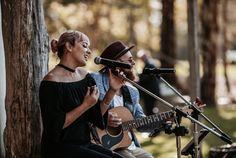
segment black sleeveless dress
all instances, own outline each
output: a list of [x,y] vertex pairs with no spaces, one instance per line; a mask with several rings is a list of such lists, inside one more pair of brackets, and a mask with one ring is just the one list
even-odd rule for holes
[[89,123],[92,123],[99,128],[104,129],[104,124],[100,108],[99,102],[87,111],[69,126],[63,129],[63,126],[65,121],[66,113],[70,111],[78,106],[82,104],[85,95],[88,87],[95,85],[94,79],[88,73],[85,78],[79,81],[71,82],[64,82],[42,81],[40,87],[39,95],[41,112],[43,123],[43,132],[41,144],[42,158],[75,158],[92,157],[96,158],[101,157],[101,158],[120,157],[116,155],[111,151],[100,146],[90,143],[90,132]]

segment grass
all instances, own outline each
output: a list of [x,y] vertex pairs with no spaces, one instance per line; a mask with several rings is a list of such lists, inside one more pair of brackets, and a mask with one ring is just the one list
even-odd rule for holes
[[[177,157],[176,153],[176,138],[174,134],[169,135],[162,132],[161,134],[153,138],[145,137],[144,137],[139,133],[137,133],[138,139],[139,139],[141,144],[144,149],[152,153],[155,157],[162,158],[173,158]],[[233,142],[236,142],[236,124],[235,126],[236,118],[236,105],[227,105],[227,106],[216,108],[205,108],[204,113],[205,117],[206,116],[223,131],[228,134],[232,138]],[[211,147],[212,148],[213,148],[217,146],[227,144],[219,138],[213,134],[209,133],[203,140],[202,142],[202,146],[203,158],[207,158]],[[190,141],[191,137],[191,131],[190,134],[181,137],[181,144],[182,148]],[[183,125],[190,128],[191,124],[191,123],[188,119],[184,118],[182,120],[182,125]],[[202,122],[210,127],[212,127],[206,123],[203,120]],[[182,156],[182,158],[186,158],[189,156]]]

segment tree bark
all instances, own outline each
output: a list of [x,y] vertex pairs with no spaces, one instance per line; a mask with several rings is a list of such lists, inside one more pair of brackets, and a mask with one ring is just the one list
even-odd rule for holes
[[[173,68],[175,67],[176,59],[176,52],[175,33],[175,29],[174,10],[174,4],[175,0],[162,0],[162,15],[161,34],[161,48],[160,57],[161,67],[164,68]],[[161,75],[171,84],[175,85],[176,87],[180,88],[179,84],[178,86],[177,78],[175,74],[171,75],[163,75],[165,74]]]
[[40,158],[40,152],[41,130],[42,129],[40,115],[40,110],[38,96],[39,85],[42,78],[46,73],[48,69],[47,62],[48,64],[48,36],[45,30],[44,18],[43,17],[42,1],[38,0],[23,0],[19,1],[9,0],[1,0],[2,4],[3,24],[3,35],[5,51],[6,67],[6,83],[7,87],[6,98],[6,114],[7,118],[6,127],[4,133],[4,140],[6,152],[6,158]]
[[210,106],[216,106],[216,95],[215,91],[216,85],[216,63],[217,55],[218,49],[217,51],[218,37],[219,31],[218,14],[219,0],[204,0],[202,6],[201,22],[202,28],[202,41],[201,46],[202,50],[203,68],[203,75],[201,81],[201,93],[203,102],[204,102]]
[[[5,103],[6,87],[5,63],[4,49],[3,45],[2,32],[2,20],[1,7],[0,8],[0,75],[1,73],[0,78],[0,158],[3,157],[1,158],[5,157],[5,152],[3,140],[3,132],[5,127],[6,119]],[[1,2],[0,1],[0,6],[1,6]]]
[[[187,3],[188,23],[188,47],[189,55],[190,75],[190,80],[189,84],[190,90],[190,96],[192,101],[196,101],[196,97],[200,97],[200,63],[199,61],[200,57],[198,41],[198,8],[197,1],[195,0],[188,0]],[[195,157],[198,158],[202,158],[202,151],[201,144],[198,143],[196,139],[198,138],[198,134],[199,134],[202,127],[196,124],[196,123],[192,123],[192,132],[194,140],[194,147]],[[199,121],[201,121],[201,118],[197,115],[192,116]],[[199,149],[195,147],[199,145]]]
[[227,91],[229,94],[231,90],[230,88],[229,77],[228,79],[227,68],[228,65],[227,60],[227,52],[229,45],[229,43],[227,35],[227,27],[228,21],[227,12],[227,8],[228,0],[223,0],[221,1],[222,5],[222,31],[223,37],[222,48],[223,46],[222,51],[223,51],[222,53],[222,57],[224,69],[225,84],[226,84]]
[[198,96],[200,96],[200,63],[199,61],[200,57],[198,41],[198,16],[197,1],[195,0],[188,0],[187,2],[188,20],[188,46],[189,56],[190,74],[190,79],[191,83],[189,84],[190,90],[190,94],[191,100],[196,100],[194,99]]

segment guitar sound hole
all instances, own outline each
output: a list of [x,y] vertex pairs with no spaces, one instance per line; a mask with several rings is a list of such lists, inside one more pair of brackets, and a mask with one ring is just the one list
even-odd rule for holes
[[107,129],[107,133],[114,136],[118,135],[123,132],[122,131],[122,130],[121,126],[116,127],[112,127],[108,126]]

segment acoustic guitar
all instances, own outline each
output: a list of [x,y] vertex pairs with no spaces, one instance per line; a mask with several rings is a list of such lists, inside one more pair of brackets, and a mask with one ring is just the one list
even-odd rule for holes
[[164,112],[157,114],[151,115],[146,117],[135,119],[133,117],[131,113],[126,107],[121,106],[110,109],[109,111],[117,113],[118,117],[122,118],[122,124],[118,127],[111,127],[109,126],[104,130],[97,128],[96,129],[98,136],[102,145],[103,146],[109,149],[114,150],[120,148],[127,148],[131,143],[132,142],[129,130],[138,128],[142,126],[160,122],[174,117],[175,112],[171,111]]

